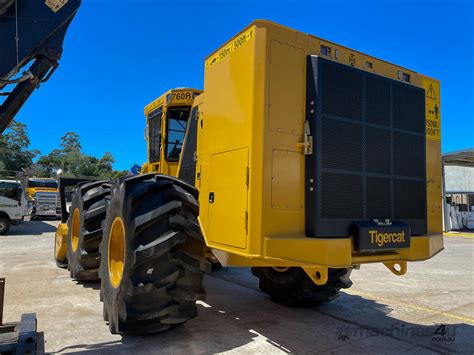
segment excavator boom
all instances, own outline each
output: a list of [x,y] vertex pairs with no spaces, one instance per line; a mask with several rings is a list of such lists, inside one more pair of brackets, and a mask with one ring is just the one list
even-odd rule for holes
[[[0,134],[4,131],[35,89],[42,83],[47,81],[57,67],[62,53],[63,41],[69,25],[73,19],[81,3],[81,0],[47,0],[43,1],[19,0],[0,0],[0,96],[6,96],[0,107]],[[19,75],[21,68],[26,68],[25,72]],[[8,87],[12,87],[11,92],[5,92]]]

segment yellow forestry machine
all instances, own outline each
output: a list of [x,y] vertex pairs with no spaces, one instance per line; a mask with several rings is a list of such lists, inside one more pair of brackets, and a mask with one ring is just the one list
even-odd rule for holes
[[56,237],[55,257],[58,265],[69,268],[72,277],[79,279],[100,279],[104,317],[113,333],[153,333],[171,328],[197,316],[196,301],[205,297],[203,274],[211,270],[209,256],[215,257],[223,266],[249,266],[260,281],[260,288],[274,301],[293,306],[311,306],[334,300],[342,288],[351,287],[350,272],[365,263],[382,263],[396,275],[406,274],[408,262],[429,259],[443,249],[441,217],[441,160],[439,131],[425,129],[434,123],[439,124],[439,82],[416,72],[319,38],[267,21],[254,21],[205,60],[204,90],[184,89],[170,90],[145,108],[148,158],[141,175],[126,178],[116,183],[105,181],[80,183],[75,189],[69,216],[66,211]]

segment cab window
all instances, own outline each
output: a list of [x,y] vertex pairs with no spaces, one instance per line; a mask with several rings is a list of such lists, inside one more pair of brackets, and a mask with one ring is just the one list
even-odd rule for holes
[[18,183],[10,182],[0,182],[0,197],[3,197],[11,199],[18,201],[20,201],[21,197],[21,189],[19,184]]
[[29,180],[28,183],[28,187],[31,188],[58,188],[58,182],[55,180]]
[[159,162],[160,156],[160,148],[161,126],[161,120],[163,111],[163,107],[159,107],[159,108],[151,112],[148,116],[148,129],[149,151],[149,159],[150,163],[154,163]]
[[182,107],[170,108],[167,113],[167,140],[166,144],[167,160],[171,162],[175,162],[179,161],[180,155],[182,148],[183,143],[190,110],[190,106]]

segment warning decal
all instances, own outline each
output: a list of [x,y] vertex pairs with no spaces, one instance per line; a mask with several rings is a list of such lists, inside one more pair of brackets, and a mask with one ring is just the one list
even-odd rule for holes
[[433,86],[434,85],[430,84],[428,89],[426,93],[426,98],[427,98],[431,99],[436,100],[436,95],[434,91]]
[[441,134],[440,115],[440,107],[438,99],[439,95],[439,84],[435,82],[431,82],[423,79],[423,85],[425,89],[426,95],[425,101],[426,107],[426,135],[427,139],[435,140],[440,141]]
[[205,69],[209,69],[213,65],[217,63],[250,41],[255,35],[255,26],[252,26],[250,29],[239,35],[233,39],[226,45],[219,50],[205,61]]

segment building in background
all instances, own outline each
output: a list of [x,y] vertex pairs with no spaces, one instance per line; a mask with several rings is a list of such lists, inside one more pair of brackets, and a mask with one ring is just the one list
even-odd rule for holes
[[474,230],[474,148],[443,154],[443,184],[443,201],[444,231],[459,230]]

